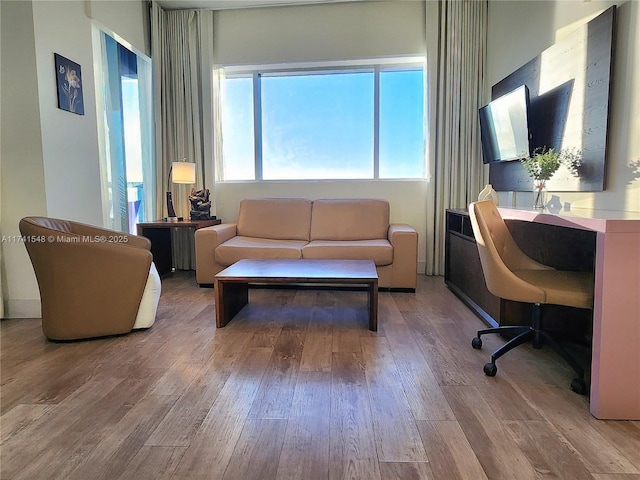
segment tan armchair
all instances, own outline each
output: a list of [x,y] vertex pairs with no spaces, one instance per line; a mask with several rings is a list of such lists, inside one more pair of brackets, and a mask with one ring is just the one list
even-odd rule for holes
[[26,217],[21,220],[19,226],[34,269],[40,291],[42,315],[42,326],[45,336],[52,340],[71,340],[127,333],[133,329],[138,317],[144,292],[151,303],[153,317],[150,322],[146,319],[145,327],[154,321],[159,294],[159,278],[153,266],[149,239],[70,221],[41,217]]
[[542,304],[552,304],[587,309],[593,308],[593,294],[594,284],[593,275],[587,272],[559,271],[535,261],[522,252],[513,239],[494,203],[490,201],[483,201],[470,204],[469,211],[487,288],[492,294],[504,299],[534,304],[531,326],[504,326],[479,330],[472,342],[472,347],[478,349],[482,347],[481,335],[492,333],[503,333],[516,335],[511,340],[496,350],[491,356],[491,361],[484,366],[484,373],[488,376],[495,376],[497,372],[496,360],[512,349],[530,340],[536,349],[546,344],[559,354],[576,372],[579,376],[571,382],[571,389],[582,394],[587,393],[583,369],[553,337],[543,329],[542,314]]

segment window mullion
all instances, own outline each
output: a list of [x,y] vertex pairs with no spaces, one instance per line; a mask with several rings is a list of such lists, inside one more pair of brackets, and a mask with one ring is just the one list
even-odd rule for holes
[[253,72],[253,78],[254,126],[254,158],[255,180],[262,180],[263,176],[262,171],[262,122],[261,87],[261,81],[259,72]]
[[378,180],[379,176],[379,122],[380,104],[379,100],[380,92],[380,69],[377,65],[374,70],[374,126],[373,124],[374,132],[373,136],[374,144],[373,152],[374,158],[374,167],[373,178]]

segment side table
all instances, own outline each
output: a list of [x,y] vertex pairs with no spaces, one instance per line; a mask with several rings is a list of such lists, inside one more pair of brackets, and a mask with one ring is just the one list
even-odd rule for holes
[[195,230],[215,225],[222,224],[221,219],[211,219],[209,220],[185,220],[173,222],[169,222],[160,220],[152,222],[141,223],[137,224],[137,235],[147,237],[151,242],[151,252],[153,256],[153,260],[160,276],[171,272],[173,268],[172,259],[172,250],[171,229],[182,229],[187,228],[194,234]]

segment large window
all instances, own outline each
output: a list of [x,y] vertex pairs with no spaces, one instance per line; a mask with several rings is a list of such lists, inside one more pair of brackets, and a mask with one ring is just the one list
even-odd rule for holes
[[425,173],[423,103],[423,67],[404,65],[400,67],[376,66],[338,70],[304,70],[281,72],[244,72],[240,74],[228,74],[223,84],[222,108],[223,158],[222,180],[274,180],[423,178]]

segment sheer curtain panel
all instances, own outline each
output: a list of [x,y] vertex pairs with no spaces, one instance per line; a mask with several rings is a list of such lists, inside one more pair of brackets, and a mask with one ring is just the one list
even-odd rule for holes
[[[156,127],[157,176],[159,180],[157,190],[158,216],[166,216],[166,202],[164,198],[168,184],[172,190],[174,207],[178,216],[188,218],[190,207],[188,199],[191,188],[206,188],[204,162],[213,160],[204,158],[205,142],[212,140],[211,129],[205,126],[205,118],[210,118],[205,109],[211,109],[210,102],[204,101],[203,88],[209,88],[207,78],[213,74],[202,66],[211,64],[205,56],[211,55],[210,48],[211,40],[205,37],[213,32],[213,12],[202,10],[186,10],[164,11],[156,2],[152,2],[151,21],[151,30]],[[179,269],[195,269],[193,236],[186,232],[182,235],[177,232],[173,237],[174,265]],[[174,185],[168,176],[171,163],[183,158],[196,164],[196,185]]]
[[449,208],[465,208],[477,195],[485,183],[486,174],[482,159],[478,118],[478,109],[482,106],[485,95],[484,79],[488,4],[486,0],[470,0],[458,1],[442,0],[438,2],[427,2],[427,44],[429,49],[427,94],[429,104],[428,193],[427,200],[426,275],[440,275],[444,273],[444,246],[445,210]]

